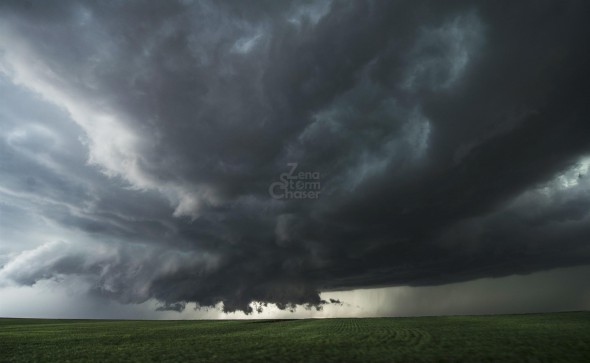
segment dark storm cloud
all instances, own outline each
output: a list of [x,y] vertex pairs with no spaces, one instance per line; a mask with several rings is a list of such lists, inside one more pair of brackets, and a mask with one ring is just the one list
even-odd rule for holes
[[[319,2],[118,2],[59,2],[3,3],[1,8],[0,55],[5,92],[21,92],[2,115],[2,193],[11,206],[51,220],[60,227],[82,231],[91,242],[49,243],[9,258],[0,276],[24,284],[62,275],[79,275],[92,281],[92,292],[133,303],[156,297],[169,309],[181,309],[187,301],[210,306],[222,300],[225,311],[251,311],[251,301],[271,302],[284,309],[296,304],[322,304],[318,290],[383,285],[428,285],[590,263],[588,211],[590,185],[586,155],[590,152],[588,95],[589,29],[585,18],[590,6],[584,1],[462,2],[347,1]],[[322,190],[318,199],[274,200],[267,190],[294,161],[301,171],[319,172]],[[25,99],[52,114],[46,118],[18,105]]]

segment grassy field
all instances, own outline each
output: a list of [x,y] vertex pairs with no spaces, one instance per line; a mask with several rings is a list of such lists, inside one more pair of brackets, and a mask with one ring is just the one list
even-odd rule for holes
[[286,362],[577,362],[590,362],[590,312],[489,316],[297,320],[173,321],[69,320],[0,319],[0,362],[16,362],[53,361],[57,362],[90,361],[102,362],[123,361],[152,362],[201,361],[208,362],[265,361]]

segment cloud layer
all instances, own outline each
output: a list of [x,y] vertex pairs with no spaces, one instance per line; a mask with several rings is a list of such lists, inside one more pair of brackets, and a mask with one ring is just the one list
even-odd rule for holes
[[[589,80],[588,3],[581,1],[482,2],[262,1],[246,5],[236,1],[102,2],[4,2],[0,7],[0,208],[0,284],[31,285],[47,279],[76,278],[83,282],[89,293],[131,304],[155,299],[171,309],[190,303],[213,307],[221,301],[226,311],[252,311],[251,302],[274,303],[282,309],[295,304],[321,305],[320,291],[391,285],[434,285],[590,263],[590,177]],[[321,191],[315,199],[276,199],[269,196],[269,187],[291,168],[288,163],[297,163],[297,172],[318,173]]]

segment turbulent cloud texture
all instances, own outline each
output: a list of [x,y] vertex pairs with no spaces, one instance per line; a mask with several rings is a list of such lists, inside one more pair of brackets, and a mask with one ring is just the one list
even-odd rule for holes
[[[437,285],[590,263],[590,91],[590,27],[586,19],[590,6],[587,1],[331,1],[124,1],[3,1],[0,9],[0,285],[30,285],[47,280],[75,280],[91,294],[133,304],[158,299],[164,308],[182,309],[188,302],[210,307],[222,302],[224,311],[252,312],[253,302],[272,303],[283,309],[299,304],[322,306],[319,291],[390,285]],[[268,187],[290,169],[288,163],[297,163],[300,171],[320,174],[321,190],[318,199],[274,199]]]

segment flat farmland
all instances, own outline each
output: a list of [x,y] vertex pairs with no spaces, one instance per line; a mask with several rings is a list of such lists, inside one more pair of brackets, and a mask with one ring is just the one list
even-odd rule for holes
[[198,362],[590,362],[590,312],[571,312],[566,313],[478,316],[443,316],[439,317],[277,320],[232,320],[158,321],[90,320],[0,319],[0,362],[181,362],[185,361]]

